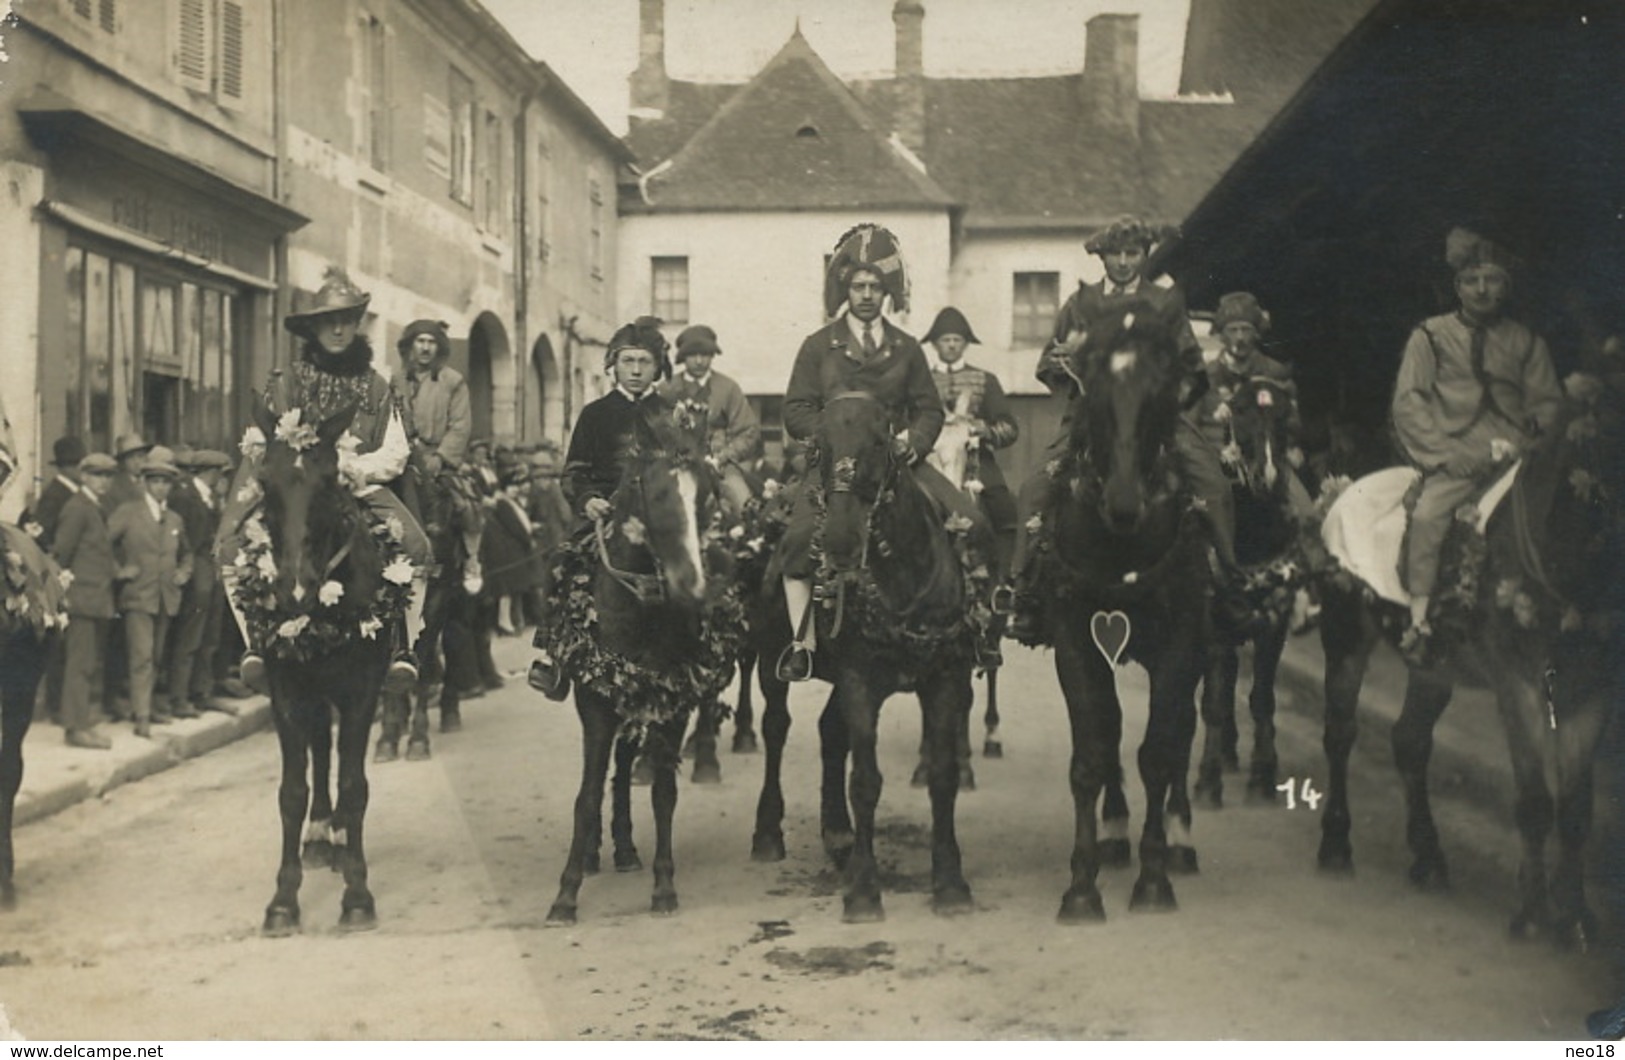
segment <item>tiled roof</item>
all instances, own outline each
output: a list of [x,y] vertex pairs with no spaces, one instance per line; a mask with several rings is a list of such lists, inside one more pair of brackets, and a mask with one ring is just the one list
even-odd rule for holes
[[737,91],[672,156],[669,164],[645,182],[652,206],[666,209],[947,208],[954,203],[951,195],[888,142],[890,136],[797,32],[753,80]]

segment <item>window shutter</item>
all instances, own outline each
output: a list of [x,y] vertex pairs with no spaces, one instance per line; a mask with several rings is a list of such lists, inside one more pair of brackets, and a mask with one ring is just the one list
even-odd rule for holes
[[[116,32],[116,0],[100,0],[98,7],[98,16],[100,28],[104,31],[110,33]],[[84,6],[88,8],[88,0]]]
[[218,92],[224,101],[241,102],[243,98],[244,80],[244,5],[233,0],[222,0],[220,7],[219,76]]
[[208,15],[208,0],[177,0],[177,12],[178,20],[175,57],[177,72],[181,81],[186,87],[203,92],[210,91]]
[[76,14],[82,18],[89,19],[92,14],[92,0],[73,0],[73,8]]

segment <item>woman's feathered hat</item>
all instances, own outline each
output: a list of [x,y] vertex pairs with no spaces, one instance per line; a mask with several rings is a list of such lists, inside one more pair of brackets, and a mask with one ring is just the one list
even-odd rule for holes
[[968,344],[980,344],[963,313],[955,307],[949,306],[940,310],[927,333],[920,339],[924,343],[928,343],[946,335],[961,335]]
[[891,298],[894,311],[903,312],[908,309],[909,283],[897,236],[882,226],[865,222],[849,230],[838,240],[827,268],[824,298],[827,316],[834,317],[847,299],[847,292],[852,273],[864,268],[877,274],[885,291]]
[[370,302],[370,294],[362,291],[350,280],[345,270],[337,266],[330,266],[325,270],[323,284],[302,310],[290,313],[284,318],[284,327],[293,334],[308,338],[312,335],[311,329],[315,321],[330,314],[353,311],[363,313]]
[[612,371],[617,355],[622,349],[637,348],[650,352],[657,360],[657,379],[666,379],[672,375],[672,364],[668,353],[669,345],[660,330],[661,320],[652,316],[640,316],[633,321],[620,327],[612,336],[607,345],[604,364],[606,373]]

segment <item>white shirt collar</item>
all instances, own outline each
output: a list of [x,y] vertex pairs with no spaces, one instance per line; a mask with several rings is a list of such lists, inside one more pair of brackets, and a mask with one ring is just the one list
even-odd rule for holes
[[642,397],[633,394],[622,385],[618,384],[614,389],[621,394],[628,400],[634,404],[638,404],[651,393],[654,391],[652,386],[645,390]]
[[697,380],[685,372],[682,377],[687,384],[697,389],[705,386],[711,381],[713,374],[712,370],[708,369],[704,375]]
[[1141,285],[1143,277],[1137,276],[1127,284],[1119,285],[1113,282],[1108,276],[1105,280],[1105,293],[1119,295],[1131,295],[1137,293]]
[[73,493],[84,492],[89,493],[81,485],[62,473],[58,472],[55,476],[55,480],[60,482]]
[[153,515],[154,519],[161,522],[164,508],[153,495],[143,489],[143,498],[146,502],[149,512]]
[[869,328],[872,335],[877,349],[884,349],[886,342],[884,316],[878,316],[866,325],[855,317],[848,311],[845,315],[846,325],[850,332],[855,348],[861,352],[863,345],[863,338],[865,327]]

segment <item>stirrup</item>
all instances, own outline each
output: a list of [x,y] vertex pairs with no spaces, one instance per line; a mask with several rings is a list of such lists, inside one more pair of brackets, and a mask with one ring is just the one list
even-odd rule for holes
[[776,674],[779,680],[788,683],[798,683],[811,679],[813,668],[812,649],[802,642],[792,642],[783,649],[776,665]]
[[994,587],[990,599],[990,608],[993,614],[1003,616],[1009,616],[1014,614],[1017,606],[1018,594],[1014,585],[1002,584]]
[[571,682],[561,671],[557,663],[549,659],[538,658],[533,661],[527,673],[527,681],[531,688],[541,693],[550,700],[560,702],[568,697]]
[[261,695],[269,695],[268,678],[264,659],[258,652],[250,650],[244,654],[240,662],[239,669],[240,680],[254,692]]

